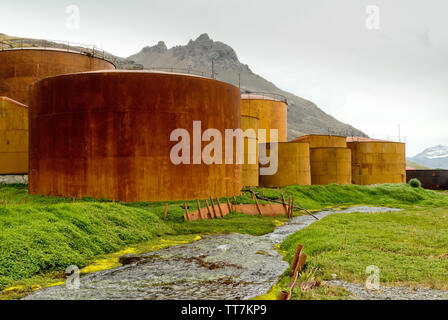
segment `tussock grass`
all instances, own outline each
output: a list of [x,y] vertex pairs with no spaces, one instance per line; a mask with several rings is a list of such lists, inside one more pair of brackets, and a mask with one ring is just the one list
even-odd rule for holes
[[[71,198],[48,197],[27,195],[27,185],[0,186],[0,290],[25,279],[58,275],[69,265],[85,266],[97,257],[123,249],[127,246],[153,240],[160,236],[229,233],[235,232],[256,235],[269,233],[286,218],[251,216],[233,213],[221,219],[191,222],[183,222],[183,201],[169,202],[167,221],[162,221],[165,203],[112,203],[106,199],[98,200],[87,198],[77,200],[73,204]],[[402,281],[422,281],[425,268],[434,269],[435,279],[441,279],[445,266],[442,252],[446,245],[445,213],[448,208],[448,194],[403,185],[349,186],[330,185],[326,186],[292,186],[280,189],[253,189],[265,197],[275,199],[294,197],[297,204],[309,209],[318,210],[329,206],[368,205],[401,207],[409,210],[398,213],[365,215],[353,214],[331,216],[291,236],[282,246],[289,260],[297,242],[303,243],[317,274],[326,277],[334,271],[347,279],[362,279],[364,264],[375,252],[379,266],[391,266],[384,269],[384,282],[392,279]],[[253,203],[249,192],[237,197],[237,203]],[[187,201],[190,210],[197,210],[196,201]],[[422,266],[409,268],[411,261],[417,261]],[[201,200],[201,206],[205,207],[205,202]],[[328,291],[322,288],[322,294]]]
[[63,270],[70,265],[84,266],[95,256],[110,252],[116,251],[128,244],[146,241],[163,234],[175,232],[152,213],[140,209],[130,208],[116,204],[92,203],[62,203],[53,205],[19,205],[8,207],[0,207],[0,288],[10,285],[16,280],[30,277],[43,271],[56,270]]

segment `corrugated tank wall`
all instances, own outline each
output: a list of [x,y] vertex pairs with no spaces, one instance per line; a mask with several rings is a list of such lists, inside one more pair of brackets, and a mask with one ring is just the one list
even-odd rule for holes
[[448,170],[407,170],[407,182],[416,177],[422,183],[422,187],[427,189],[438,190],[448,190]]
[[276,174],[272,175],[260,175],[260,186],[267,187],[282,187],[292,185],[311,185],[310,156],[309,143],[279,143],[277,144],[265,144],[267,149],[267,155],[270,156],[270,149],[276,146],[278,147],[278,170]]
[[405,144],[393,142],[381,142],[349,142],[348,146],[352,151],[352,178],[354,184],[367,185],[389,183],[406,183],[406,167]]
[[14,100],[4,97],[0,97],[0,174],[26,174],[28,171],[28,107]]
[[314,148],[310,149],[311,169],[311,181],[313,185],[326,185],[334,183],[342,185],[351,184],[351,150],[348,148]]

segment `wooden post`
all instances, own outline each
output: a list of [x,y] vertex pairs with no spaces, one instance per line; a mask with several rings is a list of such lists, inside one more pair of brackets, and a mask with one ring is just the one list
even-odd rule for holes
[[184,202],[184,206],[186,214],[188,217],[189,218],[190,218],[189,215],[188,207],[186,203],[187,202]]
[[303,249],[303,245],[299,244],[298,244],[296,248],[296,249],[293,260],[291,265],[291,269],[290,276],[292,276],[299,260],[299,257]]
[[218,207],[221,217],[224,217],[223,210],[222,212],[221,204],[219,200],[219,198],[216,198],[218,205]]
[[232,206],[228,198],[225,200],[227,200],[227,204],[229,209],[229,213],[230,213],[234,210],[232,210]]
[[200,218],[203,219],[202,212],[201,213],[201,208],[199,200],[197,198],[196,202],[197,200],[198,213]]
[[233,196],[234,201],[236,204],[237,201],[236,196]]
[[253,194],[254,198],[256,203],[257,209],[260,215],[262,215],[262,212],[258,202],[257,196],[256,198],[255,194]]
[[290,216],[291,220],[293,218],[294,210],[294,200],[295,200],[293,196],[292,201],[290,212]]
[[284,195],[282,195],[282,201],[285,211],[285,215],[288,216],[288,209],[289,209],[286,203]]
[[214,219],[215,217],[212,212],[212,210],[211,210],[209,205],[208,200],[205,200],[208,212],[208,215],[209,213],[211,219]]
[[287,217],[289,220],[290,216],[291,204],[292,200],[291,198],[288,199],[288,204]]
[[164,217],[165,222],[167,219],[167,213],[168,207],[168,203],[165,204]]
[[214,203],[212,198],[210,196],[210,200],[214,215],[215,219],[216,218],[218,217],[217,212],[216,212]]

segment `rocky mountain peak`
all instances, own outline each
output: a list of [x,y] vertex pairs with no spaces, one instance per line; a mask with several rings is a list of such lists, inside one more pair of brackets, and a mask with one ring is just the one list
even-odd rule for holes
[[[190,40],[187,45],[180,45],[167,49],[165,44],[161,41],[157,46],[147,47],[138,53],[127,58],[141,64],[146,68],[176,68],[200,71],[209,76],[213,74],[216,79],[241,87],[242,92],[264,92],[280,94],[286,96],[289,102],[288,115],[288,130],[289,138],[295,138],[303,134],[316,133],[327,133],[358,136],[366,136],[363,132],[337,120],[324,112],[311,102],[281,90],[269,81],[252,72],[248,65],[241,63],[234,49],[225,43],[211,39],[207,33],[203,33],[194,40]],[[276,61],[269,61],[275,65]]]
[[160,53],[160,54],[164,53],[169,50],[168,49],[164,41],[159,41],[157,45],[152,46],[148,46],[144,48],[143,48],[142,52],[149,53]]
[[211,40],[207,33],[204,33],[200,35],[195,41],[197,42]]

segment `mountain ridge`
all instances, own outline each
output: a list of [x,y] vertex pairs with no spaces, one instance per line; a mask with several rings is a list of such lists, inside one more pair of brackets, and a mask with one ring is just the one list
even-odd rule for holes
[[180,45],[168,48],[164,42],[160,40],[155,46],[146,46],[139,52],[127,58],[142,65],[147,69],[154,68],[174,68],[189,69],[204,72],[211,76],[213,68],[216,79],[241,87],[242,93],[259,92],[275,93],[285,96],[289,101],[288,114],[288,138],[291,139],[306,134],[328,134],[350,136],[358,136],[367,137],[364,133],[348,124],[342,122],[320,109],[312,102],[280,89],[276,85],[253,72],[248,65],[240,62],[234,49],[225,43],[211,39],[205,32],[195,40],[191,40],[185,45]]
[[[140,70],[157,67],[191,69],[196,69],[211,76],[214,68],[215,79],[241,87],[242,93],[259,92],[273,93],[285,96],[288,100],[288,139],[292,139],[305,134],[328,134],[350,136],[366,136],[362,131],[338,120],[320,109],[312,102],[280,89],[276,85],[253,72],[248,65],[240,62],[234,49],[225,43],[218,41],[213,41],[205,32],[195,40],[190,40],[187,45],[180,45],[168,48],[164,41],[159,41],[156,45],[143,47],[138,53],[126,58],[116,56],[105,51],[105,59],[114,60],[118,69]],[[26,39],[19,43],[24,46],[39,47],[44,43],[46,47],[65,48],[64,44],[38,39]],[[0,34],[0,39],[8,46],[13,47],[17,44],[12,41],[15,37]],[[71,49],[78,48],[71,45]]]

